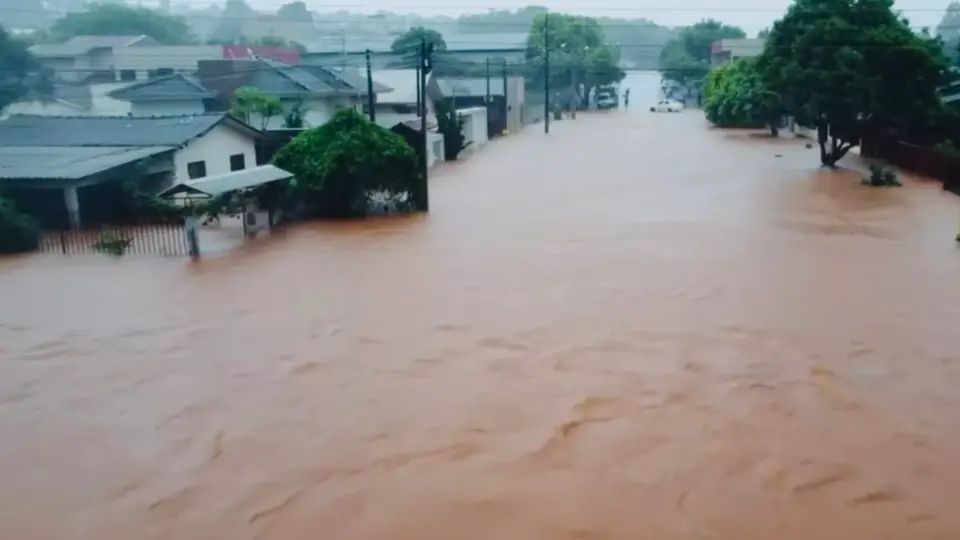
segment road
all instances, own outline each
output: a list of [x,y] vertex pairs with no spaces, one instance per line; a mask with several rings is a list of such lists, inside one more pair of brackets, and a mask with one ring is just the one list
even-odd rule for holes
[[446,165],[431,178],[432,213],[426,216],[303,226],[198,264],[152,259],[32,257],[0,262],[0,537],[87,540],[211,539],[473,540],[550,538],[791,540],[868,538],[951,539],[960,537],[960,392],[960,254],[952,242],[960,217],[960,200],[912,179],[900,190],[870,190],[850,171],[820,171],[815,152],[795,143],[709,129],[698,112],[653,115],[636,106],[629,113],[591,114],[555,124],[549,137],[535,127],[497,141],[463,162]]

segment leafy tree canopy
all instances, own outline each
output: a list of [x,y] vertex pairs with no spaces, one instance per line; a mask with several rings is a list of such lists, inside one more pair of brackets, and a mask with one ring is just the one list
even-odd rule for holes
[[537,15],[531,27],[528,38],[528,57],[538,68],[538,76],[542,80],[544,74],[545,54],[549,47],[551,86],[559,88],[575,85],[583,85],[587,93],[593,87],[619,82],[626,75],[619,65],[620,58],[618,47],[608,42],[597,20],[589,17],[554,13]]
[[752,127],[764,125],[770,126],[772,136],[776,135],[783,111],[778,94],[772,91],[763,83],[754,58],[747,58],[733,61],[711,71],[704,82],[704,110],[709,121],[715,125],[722,127]]
[[665,79],[677,81],[682,84],[687,84],[694,80],[702,79],[709,72],[712,47],[714,42],[724,39],[746,38],[746,34],[743,30],[737,27],[727,25],[715,20],[707,19],[683,29],[678,37],[666,43],[660,54],[660,69]]
[[266,129],[272,117],[280,115],[284,113],[283,105],[278,97],[264,92],[256,88],[247,86],[239,88],[235,93],[230,108],[231,115],[249,124],[254,121],[258,123],[261,130]]
[[283,20],[313,22],[313,17],[304,2],[298,0],[290,3],[284,4],[278,9],[277,14]]
[[433,44],[434,50],[439,51],[446,50],[447,46],[441,34],[434,30],[420,26],[411,28],[399,36],[396,37],[391,45],[391,51],[396,54],[401,56],[400,64],[404,67],[412,68],[418,65],[420,46],[423,40],[428,44]]
[[34,58],[28,52],[24,43],[11,37],[1,25],[0,27],[0,111],[11,103],[21,98],[35,82],[36,75],[39,68]]
[[304,131],[278,152],[274,159],[276,165],[295,174],[294,193],[318,215],[325,217],[349,217],[365,214],[370,194],[383,191],[393,194],[407,194],[409,200],[417,200],[420,179],[416,154],[401,136],[377,126],[352,108],[345,108],[335,113],[331,120],[320,126]]
[[84,11],[68,13],[54,24],[51,30],[51,36],[57,40],[64,41],[76,36],[85,35],[146,35],[165,45],[191,44],[194,39],[185,20],[181,17],[169,15],[160,11],[139,7],[134,7],[119,3],[90,4]]
[[783,18],[775,23],[757,64],[766,85],[781,97],[788,113],[817,127],[822,163],[831,167],[858,143],[865,130],[909,130],[939,109],[938,86],[946,79],[948,63],[937,41],[924,33],[916,34],[909,27],[908,22],[892,10],[892,0],[795,0]]

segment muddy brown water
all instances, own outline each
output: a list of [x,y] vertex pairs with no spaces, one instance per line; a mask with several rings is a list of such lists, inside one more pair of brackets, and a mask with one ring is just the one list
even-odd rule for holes
[[960,221],[960,200],[931,185],[911,181],[899,191],[861,188],[856,173],[819,171],[814,153],[800,145],[705,129],[701,114],[657,115],[633,110],[558,123],[548,138],[535,128],[494,143],[480,154],[434,174],[430,215],[347,224],[304,225],[198,264],[156,259],[42,256],[2,260],[0,269],[0,537],[6,539],[471,539],[955,539],[960,537],[960,254],[952,242]]

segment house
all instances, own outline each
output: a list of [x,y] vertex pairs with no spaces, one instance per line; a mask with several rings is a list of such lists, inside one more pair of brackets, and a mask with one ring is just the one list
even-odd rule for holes
[[131,36],[77,36],[61,44],[37,44],[30,47],[29,52],[45,67],[53,71],[55,78],[60,81],[73,82],[95,80],[102,82],[106,80],[115,80],[113,54],[115,49],[153,45],[159,45],[156,41],[146,35],[133,35]]
[[146,81],[135,83],[115,90],[110,94],[112,98],[130,103],[130,112],[134,117],[164,115],[194,115],[203,114],[206,110],[205,102],[216,97],[216,93],[202,85],[196,75],[173,74]]
[[711,47],[711,66],[714,67],[722,65],[728,62],[742,58],[747,58],[759,56],[763,51],[765,40],[761,38],[745,38],[741,39],[724,39],[714,42]]
[[256,145],[262,136],[260,132],[224,113],[185,116],[141,117],[67,117],[16,115],[0,122],[0,187],[26,211],[39,217],[45,224],[56,226],[68,223],[77,228],[82,222],[95,221],[101,216],[111,185],[115,188],[121,179],[140,178],[144,185],[160,190],[180,181],[242,170],[256,165]]
[[[500,135],[504,130],[515,132],[520,130],[524,124],[525,106],[525,85],[522,77],[513,76],[506,79],[502,77],[474,78],[433,77],[427,84],[428,95],[432,101],[448,104],[456,109],[471,107],[487,107],[488,136]],[[490,99],[487,103],[488,89]]]
[[[266,59],[251,60],[222,60],[200,61],[196,75],[175,75],[159,78],[114,91],[112,97],[130,102],[134,116],[139,112],[162,111],[177,114],[194,114],[200,111],[228,111],[235,91],[242,87],[252,87],[279,98],[286,109],[301,104],[306,111],[305,120],[309,126],[324,124],[336,110],[346,107],[360,108],[367,93],[366,80],[351,73],[343,73],[319,66],[294,66]],[[280,129],[285,119],[279,116],[268,119],[252,118],[250,123],[264,129]],[[376,84],[375,92],[387,91],[385,87]]]

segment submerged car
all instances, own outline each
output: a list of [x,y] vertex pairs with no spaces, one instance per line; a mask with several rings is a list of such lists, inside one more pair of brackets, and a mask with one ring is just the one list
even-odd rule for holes
[[597,97],[596,106],[598,110],[605,110],[618,108],[618,103],[617,99],[613,96],[609,94],[604,94]]
[[649,108],[651,112],[681,112],[685,106],[683,104],[677,101],[673,100],[662,100],[658,102]]

